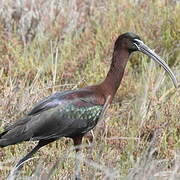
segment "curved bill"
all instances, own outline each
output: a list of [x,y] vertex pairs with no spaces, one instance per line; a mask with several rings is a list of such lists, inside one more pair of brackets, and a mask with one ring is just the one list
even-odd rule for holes
[[139,51],[147,55],[159,64],[164,68],[167,73],[168,71],[168,73],[170,77],[173,82],[173,83],[176,88],[178,87],[176,78],[173,72],[172,71],[163,59],[162,59],[152,50],[140,40],[139,39],[135,39],[134,41],[134,45],[136,46]]

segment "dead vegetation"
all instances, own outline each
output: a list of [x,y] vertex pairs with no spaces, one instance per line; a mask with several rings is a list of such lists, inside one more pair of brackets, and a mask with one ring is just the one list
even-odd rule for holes
[[[44,97],[56,91],[68,89],[74,89],[100,82],[104,77],[109,67],[114,41],[119,34],[129,31],[139,34],[143,40],[167,61],[173,70],[180,83],[180,58],[179,49],[180,5],[178,1],[169,0],[143,1],[124,0],[106,1],[75,0],[69,1],[48,0],[26,1],[0,0],[0,7],[0,100],[0,114],[1,132],[5,125],[15,121],[29,111],[33,104]],[[84,179],[112,179],[133,180],[140,179],[145,180],[152,179],[175,180],[180,178],[180,125],[179,121],[180,115],[180,89],[174,89],[172,83],[159,67],[145,57],[136,53],[132,57],[128,65],[123,81],[114,101],[105,116],[104,121],[100,127],[103,131],[99,130],[93,145],[92,160],[89,160],[88,142],[84,141],[82,172]],[[74,153],[69,139],[62,139],[41,149],[33,159],[27,162],[19,178],[40,179],[73,179]],[[5,180],[16,161],[24,154],[32,148],[35,142],[25,143],[5,148],[0,150],[0,177]]]

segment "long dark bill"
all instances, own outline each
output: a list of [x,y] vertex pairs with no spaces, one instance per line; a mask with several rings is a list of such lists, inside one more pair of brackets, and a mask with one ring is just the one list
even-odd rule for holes
[[159,64],[164,68],[167,73],[168,71],[168,73],[170,77],[173,82],[173,83],[176,88],[178,87],[176,78],[173,72],[172,71],[163,59],[162,59],[152,50],[140,40],[139,39],[135,39],[134,41],[134,45],[138,48],[139,51],[147,55]]

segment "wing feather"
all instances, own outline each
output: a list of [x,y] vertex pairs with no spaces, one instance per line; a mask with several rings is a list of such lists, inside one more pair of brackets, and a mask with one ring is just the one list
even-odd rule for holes
[[[17,136],[21,137],[21,141],[29,139],[37,140],[55,138],[59,138],[64,136],[67,137],[73,137],[77,135],[85,133],[94,127],[97,123],[97,121],[103,106],[103,102],[105,101],[104,97],[88,89],[79,89],[81,90],[59,92],[52,95],[39,102],[28,114],[28,115],[6,128],[4,133],[1,133],[2,137],[7,137],[7,141],[14,131],[17,130]],[[15,139],[13,137],[11,142],[15,143]],[[101,99],[101,103],[98,103],[97,99]],[[22,127],[23,131],[19,131]]]
[[81,98],[81,101],[87,101],[87,103],[91,103],[89,102],[93,103],[91,104],[95,103],[94,99],[90,99],[91,95],[92,97],[92,92],[86,89],[81,89],[79,90],[74,90],[68,91],[58,92],[42,100],[36,104],[28,114],[29,115],[36,115],[42,112],[55,107],[64,103],[65,103],[76,100],[77,99]]

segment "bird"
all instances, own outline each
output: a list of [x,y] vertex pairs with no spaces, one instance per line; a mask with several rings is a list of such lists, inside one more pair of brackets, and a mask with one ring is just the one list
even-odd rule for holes
[[[145,54],[162,66],[169,75],[175,87],[177,87],[177,81],[175,76],[164,60],[161,58],[143,42],[139,36],[131,32],[127,32],[118,36],[114,44],[114,48],[110,68],[105,79],[100,84],[88,86],[77,90],[68,90],[60,92],[57,92],[43,99],[34,106],[29,113],[13,124],[5,128],[4,131],[0,135],[0,147],[3,148],[7,146],[17,144],[26,141],[38,141],[37,145],[26,156],[19,160],[15,167],[17,171],[21,169],[24,162],[30,158],[42,147],[63,137],[67,137],[72,139],[75,147],[79,147],[82,143],[82,138],[97,125],[106,103],[110,105],[119,87],[124,74],[125,68],[129,58],[132,53],[138,51]],[[77,172],[75,179],[81,179],[81,173]],[[80,148],[76,148],[76,153],[80,152]]]

